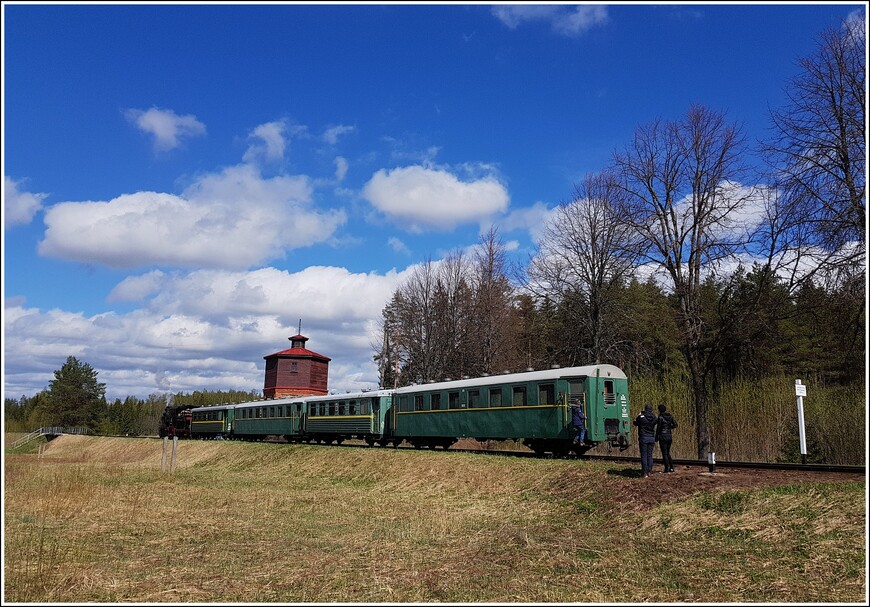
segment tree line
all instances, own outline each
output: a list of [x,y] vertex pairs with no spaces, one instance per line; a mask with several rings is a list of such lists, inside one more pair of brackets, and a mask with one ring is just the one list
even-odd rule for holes
[[698,457],[704,457],[710,445],[709,400],[716,383],[728,378],[761,376],[779,371],[819,375],[833,382],[857,382],[864,374],[866,233],[864,21],[821,33],[815,55],[799,61],[801,72],[786,86],[788,105],[771,113],[771,139],[751,145],[738,125],[720,111],[694,104],[681,117],[638,126],[631,141],[613,153],[609,166],[584,178],[549,217],[534,254],[520,267],[506,268],[506,248],[496,229],[489,230],[472,253],[455,252],[442,261],[422,263],[395,293],[382,312],[381,335],[375,353],[382,385],[394,386],[512,370],[610,362],[634,374],[679,375],[690,384]]
[[106,384],[98,381],[98,372],[89,364],[70,356],[50,381],[48,388],[31,397],[22,396],[18,399],[6,398],[4,402],[4,419],[7,432],[25,432],[45,426],[84,427],[97,434],[112,435],[148,436],[157,435],[162,414],[167,406],[194,407],[227,403],[247,402],[262,397],[258,391],[195,391],[191,393],[154,393],[143,399],[131,396],[109,402],[105,396]]

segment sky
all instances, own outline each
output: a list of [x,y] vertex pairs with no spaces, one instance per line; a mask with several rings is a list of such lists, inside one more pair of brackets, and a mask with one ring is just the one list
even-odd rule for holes
[[109,399],[202,390],[263,390],[264,356],[287,348],[301,321],[308,348],[331,358],[328,387],[338,392],[378,387],[374,345],[382,309],[416,264],[470,248],[493,226],[515,260],[529,259],[550,213],[586,174],[606,169],[614,152],[629,144],[636,129],[657,119],[677,120],[695,103],[725,113],[754,142],[769,136],[770,111],[783,107],[788,81],[799,73],[798,60],[816,53],[817,36],[851,17],[867,18],[863,3],[737,4],[267,4],[3,4],[3,398],[29,397],[46,388],[70,355],[94,367]]

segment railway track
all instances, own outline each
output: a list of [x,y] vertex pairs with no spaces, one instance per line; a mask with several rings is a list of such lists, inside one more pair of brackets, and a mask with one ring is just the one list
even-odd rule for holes
[[[833,472],[859,474],[866,474],[866,466],[861,465],[814,464],[716,461],[715,468],[737,468],[767,470],[786,470],[806,472]],[[463,448],[454,448],[449,448],[448,452],[459,453],[471,453],[512,457],[554,459],[571,459],[585,461],[609,461],[640,465],[640,458],[636,456],[623,456],[599,454],[586,454],[581,456],[571,455],[539,455],[530,451],[495,450]],[[704,468],[710,468],[710,464],[703,460],[681,459],[673,459],[674,465]],[[362,442],[353,441],[331,446],[342,448],[372,448]],[[395,449],[420,450],[410,445],[401,445]],[[282,440],[265,440],[279,444],[287,444]],[[656,464],[661,464],[661,459],[653,458]],[[129,437],[133,438],[158,438],[156,437]],[[116,438],[126,438],[121,435]]]
[[[714,468],[740,468],[766,470],[788,470],[806,472],[834,472],[858,474],[866,474],[866,466],[822,464],[775,463],[759,462],[737,462],[717,461]],[[451,448],[450,452],[479,453],[502,456],[559,459],[574,459],[584,461],[609,461],[627,463],[640,465],[640,457],[588,454],[580,456],[572,455],[559,456],[555,455],[548,455],[540,456],[532,452],[496,450]],[[705,460],[673,459],[674,465],[710,468],[710,464]],[[658,458],[654,458],[654,462],[659,465],[663,462]],[[412,449],[414,447],[398,447]]]

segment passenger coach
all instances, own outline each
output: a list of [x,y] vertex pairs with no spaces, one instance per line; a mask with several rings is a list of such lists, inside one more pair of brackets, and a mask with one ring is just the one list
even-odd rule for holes
[[219,436],[222,438],[228,437],[233,432],[233,415],[236,405],[228,404],[205,406],[193,409],[190,434],[191,438],[215,438]]
[[[399,388],[393,392],[395,435],[417,447],[448,447],[461,437],[475,438],[480,441],[513,439],[520,440],[537,453],[565,454],[572,451],[582,454],[596,444],[606,442],[621,449],[628,448],[630,433],[627,378],[624,372],[611,364],[596,365],[492,376]],[[574,445],[570,406],[572,402],[581,402],[587,417],[586,443]]]
[[329,444],[333,442],[340,444],[347,439],[356,438],[361,439],[370,445],[379,444],[383,446],[390,442],[397,444],[402,440],[394,441],[390,412],[392,400],[390,390],[373,391],[309,397],[305,397],[306,417],[304,427],[303,439],[307,442],[317,441]]

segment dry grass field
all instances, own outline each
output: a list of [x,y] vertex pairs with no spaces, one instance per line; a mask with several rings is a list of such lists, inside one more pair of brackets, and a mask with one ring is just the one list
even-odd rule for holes
[[175,474],[161,472],[162,442],[158,440],[63,436],[46,445],[43,453],[5,454],[5,602],[224,602],[578,602],[582,603],[689,602],[866,602],[866,489],[864,476],[845,477],[722,473],[713,475],[690,469],[642,480],[624,464],[513,458],[463,453],[209,441],[179,441]]

